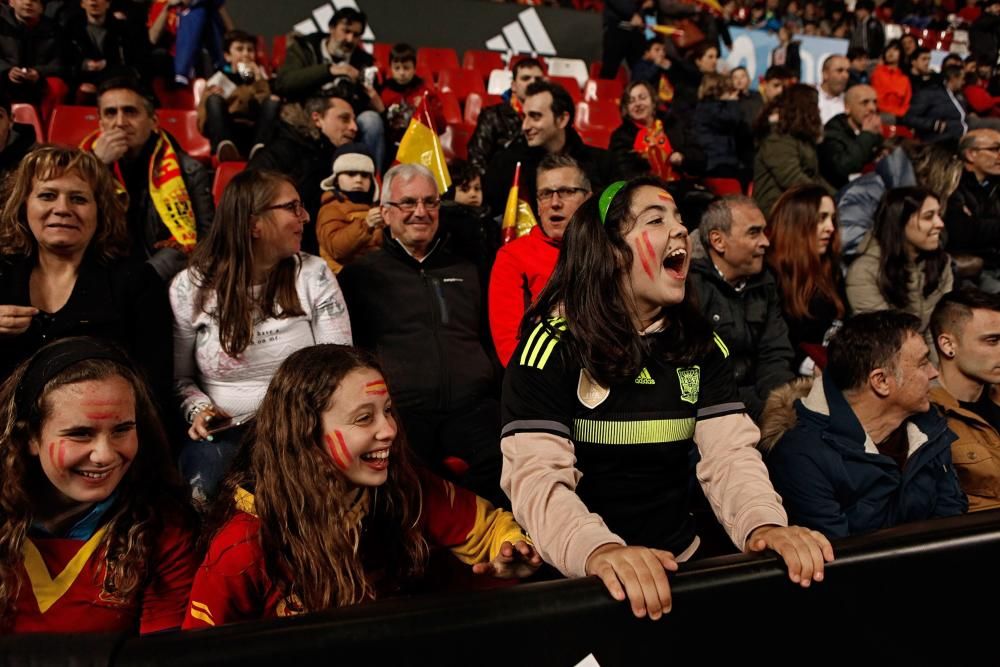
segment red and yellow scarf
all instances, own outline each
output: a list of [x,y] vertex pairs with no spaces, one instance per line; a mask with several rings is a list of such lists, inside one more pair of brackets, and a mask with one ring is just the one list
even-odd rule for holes
[[[195,215],[190,197],[182,177],[182,172],[177,154],[164,131],[158,130],[157,140],[149,166],[149,193],[159,217],[171,234],[172,239],[156,245],[175,247],[189,253],[194,249],[197,239]],[[80,147],[84,150],[92,152],[94,143],[100,135],[100,131],[96,131],[84,139]],[[125,183],[119,164],[116,161],[113,171],[123,192]]]
[[674,169],[669,160],[669,155],[674,151],[664,130],[662,122],[657,118],[651,128],[637,123],[638,131],[632,148],[649,162],[652,173],[668,181],[678,180],[679,175]]

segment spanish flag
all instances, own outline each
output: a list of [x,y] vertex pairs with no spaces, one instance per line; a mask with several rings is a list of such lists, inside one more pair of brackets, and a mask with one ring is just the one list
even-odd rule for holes
[[518,162],[516,166],[514,178],[508,197],[502,222],[502,243],[505,244],[530,232],[531,228],[535,226],[537,222],[528,203],[519,198],[519,178],[522,164]]
[[418,105],[400,143],[396,158],[396,163],[421,164],[429,169],[434,176],[440,194],[444,193],[452,184],[443,150],[438,136],[435,131],[428,107],[426,92]]

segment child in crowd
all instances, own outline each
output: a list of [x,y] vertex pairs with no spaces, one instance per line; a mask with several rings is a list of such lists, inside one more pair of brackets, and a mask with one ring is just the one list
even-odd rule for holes
[[438,132],[444,132],[446,124],[440,102],[433,91],[433,87],[416,74],[416,49],[409,44],[401,43],[393,46],[390,55],[390,76],[381,86],[379,102],[372,101],[376,106],[380,103],[383,109],[376,109],[384,114],[386,120],[387,136],[390,146],[397,146],[422,98],[427,95],[434,128]]
[[198,108],[198,129],[210,140],[212,149],[221,161],[233,161],[248,158],[270,139],[281,110],[281,99],[271,93],[266,72],[256,61],[256,42],[255,37],[238,29],[225,34],[224,51],[225,65],[210,79]]
[[379,187],[375,177],[375,168],[373,158],[365,144],[352,143],[341,147],[335,154],[332,175],[320,184],[324,192],[322,205],[317,216],[316,231],[321,256],[336,274],[344,265],[380,247],[382,243],[384,223],[379,205]]
[[148,388],[133,365],[118,348],[97,339],[76,337],[59,340],[43,348],[19,366],[0,389],[0,458],[3,462],[3,485],[0,503],[0,632],[70,633],[139,631],[145,633],[180,627],[196,567],[183,492],[171,462],[168,442]]
[[320,345],[296,351],[278,368],[258,413],[256,430],[229,477],[206,531],[209,548],[194,581],[185,628],[202,628],[246,620],[280,617],[341,607],[412,590],[425,571],[431,547],[446,547],[476,573],[505,578],[530,576],[542,562],[510,513],[491,507],[488,502],[413,465],[404,439],[397,429],[396,417],[383,375],[373,359],[350,346]]
[[659,37],[647,40],[641,61],[637,61],[632,71],[631,81],[644,81],[650,84],[656,92],[657,111],[666,113],[672,101],[674,90],[666,71],[671,67],[664,43]]
[[448,166],[453,186],[443,197],[440,220],[448,234],[448,242],[452,251],[474,263],[479,271],[481,285],[485,290],[488,285],[489,273],[500,245],[500,227],[488,207],[483,205],[483,195],[480,174],[467,160],[455,159]]

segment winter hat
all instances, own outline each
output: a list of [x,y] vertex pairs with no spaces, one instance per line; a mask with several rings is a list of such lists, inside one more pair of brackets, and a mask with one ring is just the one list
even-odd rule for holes
[[371,175],[373,192],[371,196],[372,201],[377,201],[379,196],[379,186],[376,178],[374,161],[367,146],[361,143],[349,143],[337,149],[334,155],[332,175],[321,182],[321,188],[325,191],[332,191],[337,190],[336,179],[339,174],[346,172],[363,172]]

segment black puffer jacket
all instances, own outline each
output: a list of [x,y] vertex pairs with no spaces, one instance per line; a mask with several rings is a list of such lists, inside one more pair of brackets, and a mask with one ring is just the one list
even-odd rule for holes
[[824,178],[835,188],[839,189],[848,183],[850,174],[860,173],[865,166],[876,158],[884,142],[881,134],[868,131],[855,132],[849,121],[847,114],[838,114],[825,124],[824,131],[824,138],[817,151],[820,162],[820,171]]
[[468,160],[480,173],[484,173],[493,157],[500,151],[518,142],[523,145],[522,118],[507,100],[501,103],[487,107],[481,111],[475,130],[468,144]]
[[947,236],[947,250],[951,253],[968,253],[983,257],[988,268],[1000,267],[1000,180],[988,181],[981,185],[972,172],[967,171],[963,173],[958,187],[949,199],[945,217]]
[[350,313],[354,341],[357,346],[374,351],[381,361],[396,404],[405,409],[449,410],[472,405],[493,391],[493,367],[484,349],[485,336],[482,297],[476,266],[444,249],[440,236],[423,263],[412,258],[385,228],[383,247],[346,266],[338,276]]
[[761,415],[765,401],[772,390],[793,378],[792,365],[794,353],[789,340],[787,326],[781,314],[781,300],[778,287],[772,275],[767,269],[748,279],[744,288],[739,292],[719,274],[709,257],[693,260],[688,282],[694,290],[700,310],[709,320],[730,351],[730,360],[740,395],[750,415],[757,421]]
[[30,28],[16,19],[12,8],[5,3],[0,8],[0,78],[5,84],[9,83],[9,71],[15,67],[26,67],[36,69],[42,77],[66,77],[62,39],[57,23],[43,16],[35,28]]

